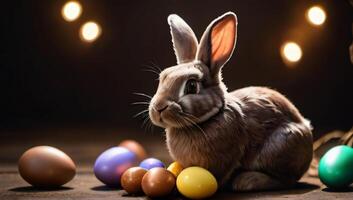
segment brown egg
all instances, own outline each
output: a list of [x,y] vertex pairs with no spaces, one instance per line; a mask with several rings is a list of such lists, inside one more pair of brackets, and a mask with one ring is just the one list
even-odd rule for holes
[[160,168],[156,167],[158,168],[153,168],[148,171],[144,176],[142,180],[142,188],[145,194],[150,197],[161,197],[165,196],[169,194],[173,191],[175,184],[175,180],[176,182],[174,175],[169,171],[164,168]]
[[142,193],[142,189],[141,184],[143,176],[146,174],[147,170],[144,169],[140,167],[133,167],[131,168],[130,168],[124,172],[121,178],[121,185],[125,191],[126,191],[130,194],[137,194]]
[[24,153],[19,160],[18,165],[19,172],[22,178],[29,183],[34,186],[41,187],[57,187],[62,185],[70,181],[75,175],[76,167],[72,159],[63,152],[56,148],[48,146],[38,146],[30,149],[25,152]]
[[130,140],[123,140],[119,145],[119,146],[124,147],[135,153],[140,161],[141,161],[147,157],[146,151],[145,150],[142,145],[137,142],[138,141]]

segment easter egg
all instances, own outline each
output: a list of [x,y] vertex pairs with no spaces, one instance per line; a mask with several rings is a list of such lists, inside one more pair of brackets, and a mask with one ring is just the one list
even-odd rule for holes
[[160,167],[164,168],[165,166],[163,162],[155,158],[148,158],[144,160],[140,163],[140,165],[139,166],[143,168],[148,170],[153,168],[156,167]]
[[186,197],[192,199],[200,199],[209,197],[213,195],[217,190],[218,185],[215,177],[208,171],[207,170],[200,167],[190,167],[185,169],[184,169],[179,175],[176,182],[177,188],[180,193]]
[[119,145],[120,147],[124,147],[128,149],[136,154],[139,160],[140,161],[141,161],[146,158],[147,154],[145,150],[142,145],[137,142],[138,141],[130,140],[123,140]]
[[121,176],[127,169],[134,166],[137,162],[137,158],[136,154],[127,149],[123,147],[112,147],[99,155],[95,162],[94,167],[94,174],[100,181],[109,186],[115,187],[120,186],[120,182]]
[[173,174],[164,168],[157,167],[149,170],[144,176],[142,180],[142,188],[144,193],[149,197],[162,197],[167,195],[171,193],[173,190],[175,186],[175,178]]
[[37,146],[30,149],[23,153],[19,160],[18,165],[19,172],[22,178],[30,184],[37,187],[57,187],[62,185],[70,181],[74,176],[76,172],[76,167],[74,163],[70,157],[60,150],[56,148],[48,146]]
[[320,180],[327,186],[333,188],[341,188],[349,186],[353,181],[353,148],[345,145],[341,145],[332,148],[324,154],[319,163],[318,172]]
[[177,162],[175,162],[171,163],[168,167],[167,170],[171,172],[176,176],[174,177],[177,177],[183,169],[182,165],[181,164]]
[[130,194],[138,194],[142,192],[142,188],[141,185],[143,176],[146,174],[147,170],[140,167],[134,167],[130,168],[124,172],[121,178],[121,185],[125,191],[129,193]]

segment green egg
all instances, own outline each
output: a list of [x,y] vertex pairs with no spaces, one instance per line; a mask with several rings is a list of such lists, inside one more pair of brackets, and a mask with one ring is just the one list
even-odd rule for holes
[[318,171],[320,180],[327,186],[331,188],[343,188],[348,186],[353,183],[353,148],[345,145],[342,145],[334,147],[324,154],[319,163]]

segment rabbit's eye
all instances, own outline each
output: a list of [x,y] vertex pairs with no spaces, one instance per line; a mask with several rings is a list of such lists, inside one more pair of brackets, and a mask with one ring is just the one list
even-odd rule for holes
[[194,79],[189,79],[191,80],[188,80],[185,86],[185,90],[184,93],[187,94],[195,94],[199,92],[199,86],[198,82]]

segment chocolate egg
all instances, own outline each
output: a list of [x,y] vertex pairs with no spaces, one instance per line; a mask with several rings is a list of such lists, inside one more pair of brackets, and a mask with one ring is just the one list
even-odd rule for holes
[[175,178],[173,174],[169,171],[164,168],[157,167],[149,170],[144,176],[142,180],[142,188],[145,194],[150,197],[161,197],[165,196],[169,194],[173,191],[175,184]]
[[41,187],[57,187],[62,185],[70,181],[74,176],[76,171],[76,167],[74,163],[70,157],[60,150],[56,148],[48,146],[38,146],[30,149],[23,153],[19,160],[18,165],[19,172],[22,178],[30,184],[34,186]]
[[125,191],[126,191],[130,194],[137,194],[142,193],[142,189],[141,184],[143,176],[146,174],[147,170],[140,167],[134,167],[130,168],[124,172],[121,178],[121,185]]
[[136,154],[139,160],[140,161],[146,158],[147,154],[145,150],[142,145],[137,142],[138,141],[130,140],[123,140],[119,145],[119,146],[124,147],[128,149]]
[[119,187],[120,185],[121,176],[125,171],[131,167],[135,166],[137,162],[137,155],[126,148],[122,147],[112,147],[99,155],[95,162],[94,169],[94,173],[97,178],[102,182],[109,186],[114,187]]

